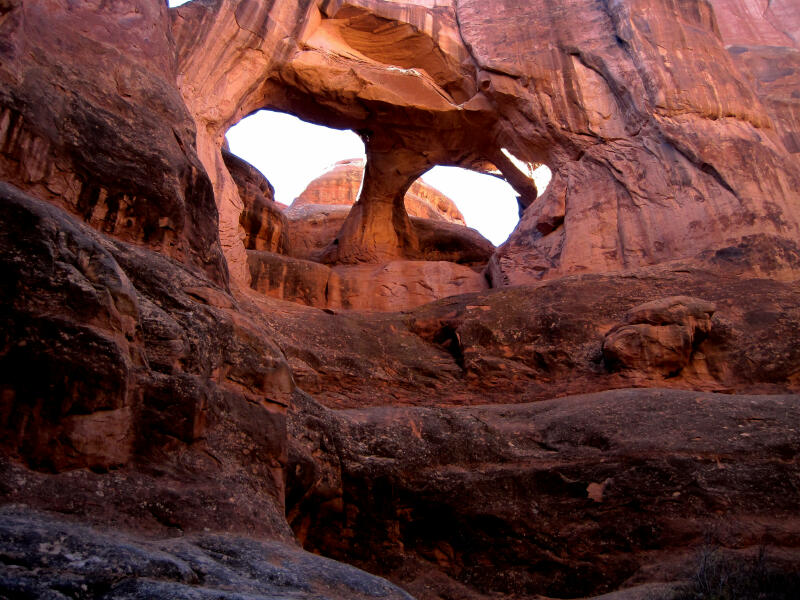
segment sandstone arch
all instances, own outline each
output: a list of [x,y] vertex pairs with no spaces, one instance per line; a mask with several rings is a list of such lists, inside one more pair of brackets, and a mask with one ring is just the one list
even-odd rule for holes
[[234,279],[246,281],[238,221],[238,198],[218,155],[224,130],[241,117],[259,108],[278,109],[321,124],[356,130],[366,142],[368,162],[362,194],[329,254],[329,262],[369,262],[414,255],[416,239],[401,201],[409,184],[436,163],[477,168],[493,162],[514,186],[522,185],[500,151],[505,147],[524,161],[548,163],[555,175],[546,193],[536,199],[534,190],[517,188],[528,207],[516,232],[493,258],[492,275],[495,285],[514,284],[570,272],[616,270],[698,255],[755,234],[797,239],[800,164],[775,126],[781,116],[760,102],[756,86],[738,69],[726,48],[710,4],[697,0],[682,3],[629,0],[613,3],[531,1],[499,4],[473,0],[423,2],[219,0],[185,5],[172,11],[182,93],[198,125],[198,152],[214,183],[220,214],[221,239]]

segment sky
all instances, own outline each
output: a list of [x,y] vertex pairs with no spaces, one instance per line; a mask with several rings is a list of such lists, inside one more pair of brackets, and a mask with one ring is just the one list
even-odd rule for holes
[[[360,138],[350,130],[341,131],[307,123],[290,115],[260,110],[228,130],[227,137],[231,151],[254,166],[265,175],[275,189],[275,200],[288,205],[303,192],[307,184],[328,170],[339,160],[364,157],[364,147]],[[494,244],[499,245],[505,241],[518,222],[516,194],[509,184],[498,178],[454,167],[436,167],[423,175],[422,179],[452,199],[461,211],[468,226],[476,229]],[[545,169],[535,174],[540,193],[546,185],[549,175]]]
[[[265,111],[260,111],[243,120],[228,131],[227,137],[231,151],[254,166],[266,176],[275,189],[275,200],[288,205],[301,193],[310,182],[328,170],[339,160],[364,157],[364,148],[361,139],[350,130],[340,131],[307,123],[287,114]],[[516,194],[509,184],[498,178],[454,167],[436,167],[423,175],[422,179],[452,199],[463,214],[467,225],[476,229],[496,246],[502,244],[519,221]],[[541,194],[550,180],[550,171],[544,167],[533,174]],[[169,6],[178,6],[188,0],[169,0]]]

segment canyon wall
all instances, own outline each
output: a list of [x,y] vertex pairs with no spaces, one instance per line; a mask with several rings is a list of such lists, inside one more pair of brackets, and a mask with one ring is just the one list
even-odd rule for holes
[[[403,194],[418,175],[437,163],[479,169],[498,168],[519,193],[525,212],[518,229],[493,260],[492,277],[495,286],[521,283],[576,272],[620,270],[682,258],[734,245],[750,234],[795,241],[798,233],[798,162],[788,125],[794,109],[781,105],[779,87],[754,85],[758,67],[745,71],[736,65],[747,59],[728,50],[711,5],[700,1],[685,3],[632,1],[612,3],[532,1],[512,6],[478,2],[380,3],[360,1],[294,5],[289,19],[282,3],[205,3],[179,8],[174,16],[183,94],[197,121],[220,141],[225,129],[251,111],[265,107],[290,112],[310,121],[357,131],[366,142],[367,164],[360,199],[345,222],[326,260],[334,263],[377,262],[414,256],[419,241],[402,205]],[[501,152],[504,148],[523,161],[548,164],[554,173],[552,183],[540,198],[533,183]],[[270,28],[269,23],[291,23],[292,29]],[[797,10],[783,7],[788,24]]]
[[[792,592],[800,578],[798,394],[800,390],[800,252],[798,248],[797,3],[736,0],[376,1],[196,0],[169,12],[161,0],[4,0],[0,10],[0,596],[75,598],[300,598],[530,600],[539,597],[674,598],[697,571],[696,550],[711,542],[737,566],[755,562],[760,548]],[[282,110],[324,125],[354,129],[366,143],[367,161],[360,196],[314,263],[290,256],[289,222],[260,173],[223,151],[225,130],[261,107]],[[402,200],[418,176],[437,163],[502,174],[520,195],[521,225],[496,252],[456,224],[409,217]],[[312,307],[269,296],[263,265],[277,257],[313,271],[301,292],[326,298]],[[549,164],[554,180],[542,195],[503,150],[525,162]],[[354,310],[332,294],[354,272],[349,296],[388,312]]]

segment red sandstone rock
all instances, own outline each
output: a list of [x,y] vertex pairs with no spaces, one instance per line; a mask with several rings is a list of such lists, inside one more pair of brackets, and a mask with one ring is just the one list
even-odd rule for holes
[[370,311],[400,311],[409,309],[450,296],[484,290],[489,286],[482,274],[466,266],[444,261],[395,261],[385,265],[339,266],[333,268],[314,262],[266,252],[249,251],[248,256],[251,272],[253,289],[268,296],[319,308]]
[[83,2],[28,0],[5,4],[0,20],[0,159],[1,178],[36,197],[62,207],[108,235],[145,246],[202,268],[216,281],[226,286],[227,274],[218,240],[218,224],[212,188],[195,150],[195,128],[175,84],[174,46],[164,3],[134,0],[111,4],[95,0]]
[[[587,597],[659,578],[661,582],[688,579],[697,571],[697,549],[710,543],[738,550],[738,567],[762,545],[768,556],[781,556],[797,564],[800,523],[796,508],[800,498],[797,487],[800,407],[795,396],[739,396],[663,390],[620,390],[512,406],[374,408],[324,412],[305,395],[296,395],[290,417],[289,519],[306,548],[354,563],[400,583],[420,600],[437,600],[443,598],[524,600]],[[619,598],[651,599],[654,595],[623,595]]]
[[111,239],[80,222],[57,207],[32,198],[5,183],[0,185],[0,274],[0,442],[3,458],[0,462],[3,502],[78,514],[94,522],[162,533],[172,528],[200,531],[206,528],[255,532],[286,540],[289,536],[283,517],[283,464],[285,460],[285,408],[294,383],[284,356],[271,340],[262,320],[201,272],[147,249]]
[[[311,309],[296,311],[267,299],[259,300],[301,388],[331,408],[349,408],[393,404],[426,405],[430,403],[478,404],[532,401],[565,395],[628,387],[668,387],[742,393],[769,393],[800,390],[800,347],[796,342],[800,326],[796,283],[743,277],[761,261],[755,252],[734,247],[717,258],[714,269],[732,269],[722,274],[681,263],[620,275],[581,275],[540,284],[453,297],[420,307],[405,315],[383,315],[379,320],[346,313],[331,315]],[[716,304],[710,333],[691,352],[689,361],[677,375],[665,379],[661,369],[609,369],[602,356],[605,336],[637,306],[670,297],[687,295],[705,299]],[[795,252],[795,269],[800,261],[800,253]]]
[[667,376],[675,376],[691,362],[693,352],[712,330],[712,316],[716,309],[714,304],[695,298],[676,296],[653,301],[633,308],[626,316],[623,322],[608,332],[603,343],[603,355],[609,366],[645,371],[655,371]]
[[[364,170],[364,161],[360,159],[352,159],[339,162],[329,171],[310,183],[300,196],[292,204],[293,209],[310,205],[343,205],[352,206],[357,201]],[[410,187],[405,196],[404,203],[408,216],[437,220],[443,220],[453,223],[465,225],[463,216],[452,200],[419,178]]]
[[[771,122],[775,111],[758,100],[763,94],[739,68],[725,48],[710,4],[694,0],[682,8],[660,0],[631,0],[609,6],[578,0],[560,0],[555,6],[537,0],[500,6],[478,1],[426,4],[355,0],[302,8],[291,4],[251,5],[234,15],[230,1],[178,8],[174,17],[184,95],[200,126],[203,148],[218,143],[225,128],[250,111],[265,107],[290,111],[312,121],[354,129],[366,140],[367,164],[360,198],[326,257],[329,262],[357,263],[416,257],[418,241],[401,202],[409,185],[433,164],[456,164],[472,168],[498,167],[519,192],[526,210],[519,228],[493,260],[493,284],[507,285],[576,272],[619,270],[693,256],[735,244],[749,235],[766,234],[796,240],[800,219],[794,193],[800,185],[800,165],[783,140],[794,139]],[[546,193],[537,201],[535,187],[504,157],[503,148],[526,162],[549,164],[555,175]],[[252,34],[262,22],[284,23],[260,38]],[[210,171],[213,151],[201,152]],[[215,75],[208,78],[206,64],[215,64]],[[794,14],[784,1],[780,14]]]
[[[293,543],[284,510],[306,546],[390,575],[422,599],[581,595],[644,582],[686,577],[686,554],[713,528],[722,546],[742,550],[765,544],[797,568],[797,405],[799,348],[795,72],[791,47],[759,47],[722,22],[706,2],[653,0],[415,3],[357,0],[316,3],[206,0],[171,11],[179,68],[174,72],[163,3],[4,1],[0,15],[0,500],[33,515],[0,510],[0,595],[86,595],[86,590],[119,597],[262,593],[264,579],[279,596],[404,597],[402,593],[360,573],[255,538]],[[526,286],[461,294],[395,314],[324,310],[269,298],[244,286],[230,294],[219,249],[221,239],[234,283],[250,281],[241,217],[253,179],[236,181],[222,159],[223,131],[240,117],[262,106],[287,110],[313,121],[357,129],[366,142],[368,161],[362,195],[330,254],[326,295],[353,272],[358,299],[378,303],[382,267],[363,262],[391,260],[388,289],[408,281],[450,294],[462,266],[404,262],[410,257],[482,255],[479,240],[408,217],[402,202],[407,186],[434,163],[501,171],[516,186],[526,210],[520,228],[492,262],[494,285],[551,278]],[[658,322],[624,324],[676,332],[678,351],[654,361],[625,350],[631,369],[611,370],[602,357],[607,334],[636,307],[676,296],[697,297],[715,304],[678,315],[663,301]],[[501,151],[505,148],[525,161],[551,164],[555,182],[541,198]],[[773,0],[765,20],[791,37],[796,29],[796,3]],[[104,526],[105,534],[44,516],[37,509]],[[249,233],[272,241],[259,208]],[[328,406],[356,409],[330,412],[303,394],[310,391]],[[196,135],[175,90],[178,84],[197,128]],[[683,368],[665,379],[666,357]],[[714,6],[753,7],[752,3],[715,0]],[[285,413],[292,394],[291,443]],[[756,397],[751,392],[795,393],[791,396]],[[618,390],[633,386],[674,390]]]
[[302,206],[293,205],[286,210],[287,226],[290,254],[294,257],[307,260],[318,260],[336,237],[347,217],[350,211],[350,207],[338,205],[309,204]]
[[223,150],[223,160],[237,186],[240,199],[243,203],[243,210],[240,216],[240,224],[245,230],[244,244],[246,249],[283,253],[287,253],[288,248],[287,223],[281,207],[274,200],[274,189],[267,179],[252,166],[229,152]]

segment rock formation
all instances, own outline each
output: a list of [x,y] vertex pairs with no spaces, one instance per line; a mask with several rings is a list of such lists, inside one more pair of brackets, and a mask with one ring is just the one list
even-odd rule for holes
[[321,265],[355,202],[363,175],[363,161],[355,160],[341,161],[330,171],[313,181],[284,213],[275,206],[272,187],[256,170],[224,150],[223,157],[239,189],[244,208],[239,221],[244,228],[251,288],[266,295],[319,308],[382,311],[405,310],[455,294],[479,291],[489,287],[482,273],[494,251],[494,246],[474,230],[465,227],[463,217],[451,200],[422,181],[415,182],[406,194],[405,203],[418,238],[417,260],[397,260],[375,265]]
[[[361,159],[350,159],[337,162],[332,169],[311,182],[293,203],[291,208],[296,209],[309,205],[318,205],[351,206],[358,200],[358,195],[363,177],[365,161]],[[404,205],[409,216],[450,222],[465,225],[463,216],[452,200],[419,178],[409,187],[404,199]]]
[[[290,220],[291,254],[297,258],[314,259],[322,256],[326,248],[333,242],[357,199],[364,173],[364,160],[352,159],[339,162],[329,171],[310,183],[300,196],[294,200],[286,214]],[[405,194],[404,205],[410,217],[465,225],[463,216],[451,199],[421,180],[416,180]],[[487,262],[493,250],[488,244],[477,242],[486,257],[475,262]],[[463,236],[471,235],[464,231]],[[481,238],[472,235],[477,241]],[[429,224],[427,228],[436,227]]]
[[240,215],[239,222],[245,233],[243,241],[246,249],[282,253],[287,253],[289,244],[287,223],[283,207],[274,201],[274,189],[267,179],[253,167],[233,154],[223,151],[223,160],[236,184],[243,207]]
[[[693,572],[694,551],[709,541],[741,560],[763,549],[790,582],[800,570],[798,506],[800,393],[800,186],[798,88],[800,9],[793,0],[686,0],[552,1],[196,0],[171,11],[157,0],[3,0],[0,11],[0,597],[106,598],[379,598],[531,600],[538,597],[671,598]],[[292,256],[291,223],[271,198],[271,186],[255,170],[223,151],[226,128],[261,107],[283,110],[317,123],[355,130],[365,142],[367,159],[359,200],[315,249],[317,262]],[[525,214],[508,243],[495,251],[458,224],[410,217],[403,200],[413,180],[437,163],[500,173],[516,188]],[[552,167],[554,179],[542,196],[511,158]]]
[[[453,164],[477,169],[498,168],[529,205],[519,228],[493,261],[493,281],[501,286],[574,272],[617,270],[693,256],[736,243],[748,235],[767,234],[795,241],[798,233],[798,161],[784,141],[787,136],[761,99],[762,93],[737,66],[718,27],[712,7],[697,0],[684,7],[668,2],[626,2],[607,6],[588,2],[561,2],[552,7],[537,0],[501,7],[483,2],[421,4],[356,1],[288,6],[281,3],[194,3],[176,10],[174,24],[184,96],[207,141],[197,142],[203,147],[220,144],[225,128],[258,107],[285,110],[312,121],[354,129],[365,139],[367,162],[360,199],[341,230],[329,259],[334,262],[379,262],[415,254],[417,238],[401,202],[410,183],[433,164]],[[543,197],[535,199],[535,188],[502,152],[504,148],[523,161],[548,164],[554,178]],[[788,24],[796,22],[796,9],[782,5]],[[200,154],[209,170],[215,163],[210,149]],[[291,23],[293,29],[264,27],[272,23]]]

